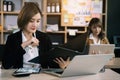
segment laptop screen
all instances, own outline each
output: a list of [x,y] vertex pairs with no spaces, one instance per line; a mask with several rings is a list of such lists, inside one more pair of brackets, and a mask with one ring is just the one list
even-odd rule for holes
[[96,55],[79,55],[75,56],[71,62],[68,66],[64,71],[62,75],[63,77],[66,76],[73,76],[86,75],[99,73],[102,68],[108,63],[110,59],[113,59],[111,58],[115,56],[112,54],[98,54]]

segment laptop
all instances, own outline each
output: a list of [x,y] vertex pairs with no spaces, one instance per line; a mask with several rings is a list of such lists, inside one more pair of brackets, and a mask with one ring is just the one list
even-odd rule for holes
[[43,71],[46,73],[58,76],[59,77],[68,77],[75,76],[86,75],[90,75],[94,74],[99,73],[101,69],[105,66],[114,55],[112,54],[98,54],[94,55],[79,55],[75,56],[67,67],[67,68],[62,71],[63,70],[51,69],[50,71],[50,69]]
[[115,44],[101,44],[99,45],[95,44],[91,44],[90,43],[89,48],[88,54],[94,54],[92,53],[101,54],[105,54],[103,53],[112,54],[110,53],[114,54]]

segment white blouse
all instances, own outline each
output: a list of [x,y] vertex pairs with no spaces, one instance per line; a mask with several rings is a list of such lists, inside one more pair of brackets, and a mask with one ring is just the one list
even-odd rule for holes
[[98,43],[96,40],[92,33],[91,33],[89,37],[89,39],[92,39],[95,45],[96,44],[100,44],[100,40],[99,38]]
[[[39,56],[38,51],[38,50],[37,46],[34,47],[30,45],[29,45],[23,49],[27,52],[23,55],[23,67],[32,67],[35,66],[33,67],[38,66],[40,65],[34,63],[28,62],[30,60],[38,56]],[[24,34],[23,33],[22,31],[22,42],[28,41],[27,40]]]

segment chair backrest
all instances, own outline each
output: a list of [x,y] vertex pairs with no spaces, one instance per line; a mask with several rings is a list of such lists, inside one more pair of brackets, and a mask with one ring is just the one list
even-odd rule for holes
[[3,54],[4,50],[4,46],[6,46],[4,44],[0,44],[0,62],[2,59]]
[[118,47],[120,47],[120,36],[114,36],[113,38],[115,46]]

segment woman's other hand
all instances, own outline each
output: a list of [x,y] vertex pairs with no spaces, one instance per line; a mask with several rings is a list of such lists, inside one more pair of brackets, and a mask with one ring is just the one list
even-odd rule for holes
[[100,50],[96,51],[97,50],[92,50],[92,53],[90,54],[101,54],[101,51]]
[[70,57],[68,57],[66,61],[62,58],[60,57],[58,58],[57,58],[53,61],[56,62],[62,70],[63,69],[64,69],[69,65],[70,61]]

